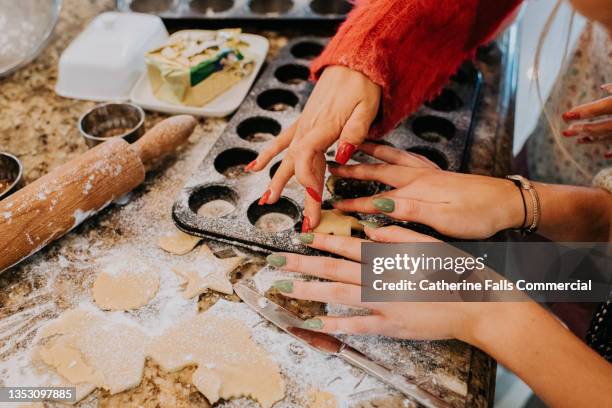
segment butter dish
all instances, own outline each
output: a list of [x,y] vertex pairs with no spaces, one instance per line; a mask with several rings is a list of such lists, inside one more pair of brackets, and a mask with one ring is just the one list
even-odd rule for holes
[[189,114],[197,116],[216,117],[224,117],[233,113],[240,105],[246,96],[265,60],[269,45],[268,40],[262,36],[251,34],[241,34],[240,38],[244,45],[243,53],[252,61],[253,66],[249,69],[248,74],[228,89],[202,106],[190,106],[177,101],[163,100],[156,96],[146,72],[141,75],[130,95],[132,102],[146,109],[172,114]]
[[97,16],[86,28],[68,47],[60,57],[58,79],[55,90],[58,95],[69,98],[99,101],[116,101],[129,99],[130,91],[140,76],[145,70],[144,56],[146,52],[163,44],[168,39],[168,33],[160,17],[145,14],[133,13],[105,12]]

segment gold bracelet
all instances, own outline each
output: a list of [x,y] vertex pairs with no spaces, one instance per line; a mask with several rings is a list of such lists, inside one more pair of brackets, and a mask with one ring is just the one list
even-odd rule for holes
[[522,228],[522,232],[526,234],[530,234],[536,232],[538,228],[541,214],[541,206],[539,196],[535,188],[531,182],[523,176],[519,175],[510,175],[505,177],[511,180],[517,181],[522,189],[528,192],[532,202],[532,212],[533,214],[532,221],[529,225],[529,227]]

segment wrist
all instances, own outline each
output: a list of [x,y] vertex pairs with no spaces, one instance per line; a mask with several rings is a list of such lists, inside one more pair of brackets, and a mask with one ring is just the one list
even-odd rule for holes
[[524,196],[525,192],[512,181],[510,180],[500,180],[503,185],[500,193],[501,203],[498,207],[500,211],[498,218],[500,220],[500,224],[497,229],[500,231],[508,229],[520,229],[525,227],[525,224],[529,223],[530,208],[527,204],[527,197]]
[[494,302],[475,304],[479,307],[474,307],[475,312],[466,323],[462,335],[459,339],[476,347],[496,357],[499,345],[506,342],[512,342],[511,337],[531,332],[526,328],[543,318],[543,314],[547,313],[543,308],[534,302],[529,301],[527,302]]

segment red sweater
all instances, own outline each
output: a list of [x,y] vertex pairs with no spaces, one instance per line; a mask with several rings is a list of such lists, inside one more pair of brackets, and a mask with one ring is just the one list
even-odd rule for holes
[[438,94],[443,86],[464,60],[472,57],[476,48],[490,39],[504,21],[522,1],[520,0],[360,0],[324,51],[313,63],[311,69],[313,78],[317,78],[325,67],[331,65],[343,65],[364,74],[383,89],[382,119],[372,127],[371,136],[378,136],[391,130],[403,119],[415,111],[424,101],[429,100]]

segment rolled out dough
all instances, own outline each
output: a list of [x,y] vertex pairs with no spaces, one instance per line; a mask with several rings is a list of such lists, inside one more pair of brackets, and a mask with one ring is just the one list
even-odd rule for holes
[[337,408],[337,403],[336,399],[334,395],[328,392],[316,389],[311,389],[309,393],[309,408]]
[[174,267],[172,270],[184,280],[183,288],[184,286],[183,296],[188,299],[199,295],[210,289],[222,293],[229,294],[233,294],[233,289],[230,279],[229,274],[242,263],[243,258],[238,256],[224,259],[217,258],[212,252],[208,246],[202,244],[199,254],[194,262],[181,264]]
[[180,230],[176,229],[174,231],[158,238],[158,246],[162,249],[170,253],[178,255],[185,255],[195,248],[196,245],[200,242],[202,238],[184,233]]
[[181,323],[153,341],[150,347],[150,355],[166,371],[176,371],[193,364],[199,366],[192,376],[192,382],[212,404],[221,399],[249,397],[259,402],[263,408],[268,408],[284,397],[285,387],[279,368],[267,355],[265,351],[251,340],[249,329],[238,320],[208,315],[204,313]]
[[[35,342],[38,346],[35,352],[39,358],[72,384],[92,390],[96,387],[107,389],[112,395],[134,387],[141,382],[145,361],[148,338],[141,330],[127,323],[115,321],[106,315],[81,309],[74,309],[65,312],[42,329],[37,336]],[[88,394],[80,394],[81,399]]]
[[319,233],[346,236],[351,236],[352,230],[363,231],[363,226],[359,223],[357,218],[346,215],[341,211],[336,209],[331,210],[322,210],[322,214],[320,223],[314,230],[314,232]]
[[136,259],[129,260],[117,260],[115,265],[110,265],[104,270],[100,272],[95,281],[92,288],[92,296],[97,306],[106,310],[127,310],[139,308],[147,304],[158,292],[160,283],[159,274],[148,265]]

